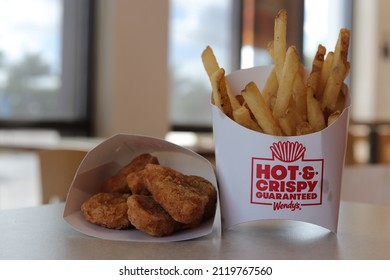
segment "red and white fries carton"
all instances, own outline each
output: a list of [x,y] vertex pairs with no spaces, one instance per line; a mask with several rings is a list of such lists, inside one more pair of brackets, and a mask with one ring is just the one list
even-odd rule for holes
[[144,153],[149,153],[157,157],[161,165],[172,168],[187,175],[196,175],[201,176],[208,180],[217,188],[217,182],[213,166],[206,159],[190,150],[161,139],[137,135],[119,134],[108,139],[97,146],[88,153],[79,166],[69,190],[66,201],[63,217],[74,229],[84,234],[103,239],[127,241],[160,242],[178,241],[192,239],[211,234],[220,234],[220,216],[218,203],[216,213],[214,218],[204,222],[200,226],[193,229],[178,232],[172,235],[164,237],[153,237],[136,229],[125,229],[121,230],[109,229],[90,223],[84,219],[80,209],[82,203],[94,194],[98,193],[103,182],[111,176],[137,156]]
[[[337,232],[340,196],[349,114],[350,101],[348,97],[347,105],[339,118],[330,126],[319,132],[302,136],[289,137],[268,135],[250,130],[238,124],[229,118],[215,106],[212,106],[213,116],[213,126],[216,155],[216,170],[219,187],[222,223],[222,228],[226,229],[238,224],[250,221],[266,219],[285,219],[306,222],[318,225],[328,229],[333,232]],[[234,72],[226,77],[233,93],[240,93],[248,82],[254,81],[261,90],[273,66],[262,66]]]

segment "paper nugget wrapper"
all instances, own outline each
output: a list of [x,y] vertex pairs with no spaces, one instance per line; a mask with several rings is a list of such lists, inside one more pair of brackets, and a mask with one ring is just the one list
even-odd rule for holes
[[[222,227],[225,229],[244,222],[266,219],[283,219],[301,221],[318,225],[337,233],[340,194],[349,115],[350,100],[348,96],[347,105],[339,118],[333,124],[322,131],[308,135],[291,137],[267,135],[250,130],[236,123],[220,111],[217,106],[212,106],[213,116],[213,126],[216,154],[216,166],[220,196]],[[226,76],[233,93],[239,94],[249,81],[254,81],[261,90],[273,66],[262,66],[249,69],[241,70]]]
[[220,217],[218,203],[216,213],[214,218],[204,222],[200,226],[190,230],[181,231],[165,237],[154,237],[135,229],[125,229],[121,230],[109,229],[90,223],[84,219],[80,210],[81,204],[94,194],[98,193],[103,181],[107,179],[128,163],[135,157],[144,153],[149,153],[157,157],[161,165],[172,168],[187,175],[196,175],[201,176],[208,180],[217,188],[217,183],[213,166],[204,158],[192,151],[163,140],[155,138],[143,136],[122,134],[118,134],[106,140],[87,153],[80,165],[75,175],[67,196],[63,217],[73,228],[85,234],[102,239],[128,241],[159,242],[180,241],[204,236],[213,233],[220,234]]

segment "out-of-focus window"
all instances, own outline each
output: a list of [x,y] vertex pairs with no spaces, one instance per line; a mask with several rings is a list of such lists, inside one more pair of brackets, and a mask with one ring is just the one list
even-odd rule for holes
[[201,53],[207,45],[211,46],[221,67],[228,73],[239,68],[241,6],[240,1],[228,0],[170,0],[169,52],[170,90],[170,120],[174,130],[194,130],[211,129],[210,83],[201,60]]
[[241,68],[247,68],[255,66],[266,65],[272,64],[273,62],[267,48],[269,43],[274,39],[274,25],[275,17],[281,9],[285,9],[288,15],[287,24],[287,41],[288,45],[295,45],[299,53],[302,53],[302,43],[303,7],[303,0],[243,0],[242,48],[241,51]]
[[87,96],[88,92],[88,53],[90,4],[88,0],[0,0],[0,127],[11,127],[46,126],[54,128],[63,124],[68,125],[86,123],[88,112]]
[[211,128],[210,83],[204,70],[200,56],[205,46],[210,45],[222,67],[229,73],[234,70],[273,63],[267,49],[268,43],[273,40],[274,32],[274,19],[280,9],[286,9],[288,13],[287,32],[287,44],[296,46],[299,52],[303,63],[310,68],[319,43],[326,46],[329,50],[333,50],[338,36],[339,29],[343,27],[351,28],[352,20],[352,0],[256,0],[228,1],[220,0],[216,1],[198,0],[171,0],[170,7],[169,61],[171,82],[170,119],[174,129],[195,130],[206,127]]
[[319,44],[324,45],[327,49],[327,51],[333,51],[341,28],[347,28],[351,29],[352,21],[352,0],[304,0],[304,21],[303,32],[304,30],[303,44],[304,62],[307,67],[311,67],[311,64],[317,50]]

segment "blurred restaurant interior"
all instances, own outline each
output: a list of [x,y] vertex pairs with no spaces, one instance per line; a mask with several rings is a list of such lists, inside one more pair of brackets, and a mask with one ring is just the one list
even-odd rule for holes
[[390,86],[390,22],[386,19],[390,4],[388,0],[213,0],[113,0],[20,0],[8,1],[0,0],[0,135],[0,209],[23,207],[63,200],[76,170],[86,152],[108,137],[120,133],[143,135],[161,138],[188,147],[213,161],[213,142],[210,97],[211,88],[200,57],[202,51],[208,45],[212,46],[219,62],[228,73],[240,69],[273,63],[266,47],[273,37],[274,16],[284,7],[288,13],[288,43],[296,45],[305,66],[309,67],[319,43],[333,50],[340,28],[351,29],[349,60],[352,66],[347,82],[352,96],[352,102],[345,164],[350,165],[385,164],[390,163],[390,96],[386,93]]

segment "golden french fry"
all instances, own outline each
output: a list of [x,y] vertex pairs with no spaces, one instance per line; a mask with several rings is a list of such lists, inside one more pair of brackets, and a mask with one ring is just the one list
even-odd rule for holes
[[312,63],[312,68],[307,81],[307,86],[311,87],[314,91],[316,97],[319,98],[321,97],[317,97],[317,92],[320,84],[321,78],[321,72],[324,61],[324,59],[326,52],[326,48],[320,44],[318,48]]
[[273,61],[275,61],[274,54],[274,41],[272,41],[268,43],[267,48],[268,52],[270,55]]
[[212,49],[210,46],[207,46],[203,52],[202,52],[201,56],[204,67],[210,79],[211,79],[211,76],[220,68],[217,61]]
[[320,102],[314,97],[314,92],[312,88],[308,86],[307,91],[307,114],[308,122],[312,128],[316,131],[320,131],[326,127],[325,119],[323,111],[322,111]]
[[296,109],[302,119],[306,120],[307,118],[307,107],[306,88],[304,78],[304,67],[301,63],[300,68],[300,69],[296,74],[293,86],[293,94],[295,101],[296,105]]
[[335,109],[338,98],[339,93],[347,72],[348,72],[349,66],[345,65],[345,64],[341,62],[334,68],[332,68],[332,70],[330,74],[324,91],[321,105],[323,110],[328,110],[332,113]]
[[328,52],[325,59],[323,64],[322,67],[320,75],[320,81],[316,92],[316,96],[320,101],[322,100],[323,92],[325,88],[327,81],[329,77],[329,73],[330,73],[333,61],[334,56],[334,52],[332,51],[330,52]]
[[286,111],[285,115],[279,118],[279,124],[281,128],[284,135],[291,136],[296,135],[296,128],[300,123],[304,121],[298,110],[295,99],[291,99],[290,102],[288,109]]
[[335,107],[341,87],[346,76],[349,72],[350,65],[347,60],[348,52],[349,45],[350,33],[348,29],[340,29],[339,36],[336,44],[332,66],[323,94],[321,105],[323,110],[328,110],[332,112],[334,111]]
[[347,62],[348,58],[348,54],[350,37],[350,30],[346,29],[347,28],[342,28],[341,30],[340,28],[338,40],[334,51],[336,60],[340,60],[344,62],[344,63]]
[[299,135],[304,135],[308,134],[313,133],[315,132],[313,128],[312,128],[308,122],[303,122],[299,124],[298,124],[296,128],[296,135],[301,136]]
[[279,119],[279,124],[284,135],[289,136],[297,135],[296,134],[296,127],[297,125],[295,117],[295,112],[292,110],[288,109],[285,115],[280,118]]
[[343,84],[340,91],[335,107],[334,111],[343,111],[345,107],[346,97],[348,93],[348,87],[344,82]]
[[233,111],[228,94],[227,83],[226,85],[225,75],[225,71],[223,68],[219,68],[215,73],[213,73],[211,77],[212,93],[213,100],[215,105],[219,107],[229,118],[233,118]]
[[279,85],[275,102],[275,105],[273,109],[273,114],[277,120],[284,115],[288,107],[292,94],[293,88],[293,84],[300,65],[298,52],[295,46],[290,46],[287,51],[286,58],[282,74],[280,82],[279,80]]
[[[221,101],[221,107],[226,106],[227,102],[226,101],[226,95],[229,100],[227,107],[228,108],[224,108],[224,112],[227,111],[227,115],[231,117],[232,115],[232,111],[240,106],[232,93],[228,84],[224,76],[225,73],[223,69],[223,78],[220,73],[218,74],[219,86],[221,93],[219,93]],[[204,67],[211,81],[212,76],[216,71],[221,71],[215,56],[211,47],[207,46],[203,52],[201,56]],[[213,103],[215,103],[214,99],[217,91],[214,92],[216,93],[212,95]]]
[[251,118],[251,114],[247,107],[243,105],[233,111],[233,117],[236,122],[247,128],[251,129],[255,131],[262,132],[262,130],[256,121],[255,121]]
[[275,18],[274,23],[274,33],[273,52],[273,56],[274,62],[276,69],[276,73],[279,83],[282,78],[284,65],[286,56],[287,42],[286,36],[287,32],[287,12],[285,9],[281,9]]
[[339,116],[340,116],[341,112],[338,110],[334,112],[328,117],[328,121],[327,125],[329,126],[336,121]]
[[262,94],[266,102],[271,109],[272,110],[274,105],[278,88],[278,82],[277,80],[275,67],[274,67],[268,77],[265,84],[263,89]]
[[230,104],[232,109],[231,110],[233,111],[239,108],[240,108],[240,104],[238,100],[237,100],[235,96],[232,92],[228,83],[225,76],[221,82],[225,84],[220,87],[224,87],[226,88],[226,92],[229,99]]
[[219,88],[220,82],[222,78],[224,75],[224,69],[222,68],[220,68],[211,75],[210,79],[212,90],[212,103],[218,107],[222,112],[223,110],[222,101]]
[[241,91],[241,95],[243,96],[245,101],[248,105],[254,116],[257,122],[264,132],[265,133],[273,135],[282,135],[281,130],[277,122],[273,116],[271,111],[267,105],[260,91],[257,86],[254,82],[249,82],[243,91]]

